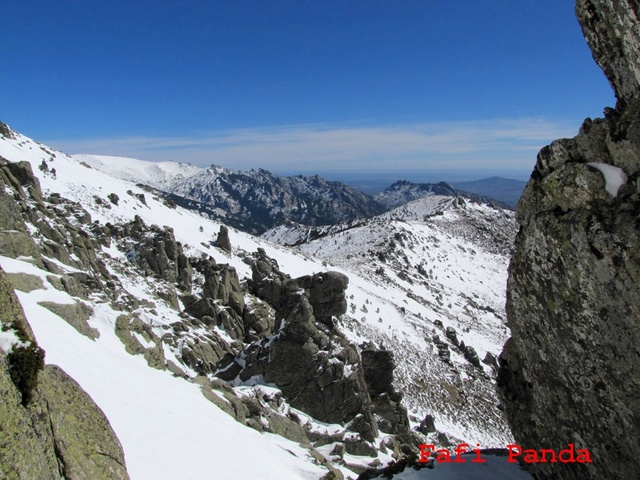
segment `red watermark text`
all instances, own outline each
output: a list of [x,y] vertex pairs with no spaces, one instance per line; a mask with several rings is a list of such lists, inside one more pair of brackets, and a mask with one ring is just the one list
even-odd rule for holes
[[[527,463],[592,463],[590,452],[586,449],[576,449],[574,444],[569,443],[566,448],[558,451],[551,449],[522,449],[520,445],[510,444],[506,446],[508,463],[516,463],[520,462]],[[461,455],[470,453],[471,463],[486,463],[485,459],[481,457],[480,445],[476,444],[476,448],[472,448],[469,444],[464,443],[457,445],[452,454],[448,449],[437,449],[434,444],[423,444],[419,446],[420,450],[419,462],[425,463],[435,461],[439,463],[466,463],[468,460]]]

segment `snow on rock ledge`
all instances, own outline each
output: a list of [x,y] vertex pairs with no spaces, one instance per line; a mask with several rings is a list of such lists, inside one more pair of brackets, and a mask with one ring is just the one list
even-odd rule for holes
[[624,171],[621,168],[599,162],[589,162],[587,165],[599,171],[603,174],[605,181],[605,190],[614,197],[616,197],[620,188],[627,183],[628,177]]

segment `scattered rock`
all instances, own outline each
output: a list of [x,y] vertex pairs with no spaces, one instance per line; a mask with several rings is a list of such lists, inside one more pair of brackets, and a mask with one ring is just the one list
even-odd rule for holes
[[221,225],[217,236],[216,245],[225,252],[230,253],[231,251],[231,243],[229,237],[229,233],[228,229],[225,225]]
[[433,415],[427,414],[420,424],[417,430],[426,435],[436,431],[435,423]]

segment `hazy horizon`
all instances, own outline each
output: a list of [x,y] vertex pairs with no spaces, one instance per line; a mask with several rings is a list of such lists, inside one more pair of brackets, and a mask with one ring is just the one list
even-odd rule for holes
[[443,181],[451,184],[482,180],[497,177],[508,180],[514,180],[526,183],[529,179],[531,172],[517,171],[510,170],[502,171],[471,170],[465,171],[443,170],[439,171],[421,171],[406,172],[401,171],[373,172],[333,172],[327,171],[323,172],[301,171],[272,171],[272,173],[283,176],[301,175],[306,176],[318,175],[326,180],[342,182],[364,193],[373,194],[380,192],[397,181],[405,180],[415,183],[438,183]]

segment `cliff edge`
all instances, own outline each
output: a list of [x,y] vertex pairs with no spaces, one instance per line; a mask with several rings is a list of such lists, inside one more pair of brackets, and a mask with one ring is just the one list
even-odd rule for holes
[[605,119],[585,120],[576,138],[557,140],[540,151],[534,171],[516,210],[520,227],[509,272],[506,310],[512,334],[502,353],[498,389],[517,443],[525,449],[553,449],[557,452],[571,444],[590,453],[592,463],[531,463],[531,470],[540,479],[636,478],[640,463],[636,450],[640,443],[640,19],[640,3],[636,0],[577,0],[576,13],[594,57],[610,81],[618,100],[616,108],[605,108]]

